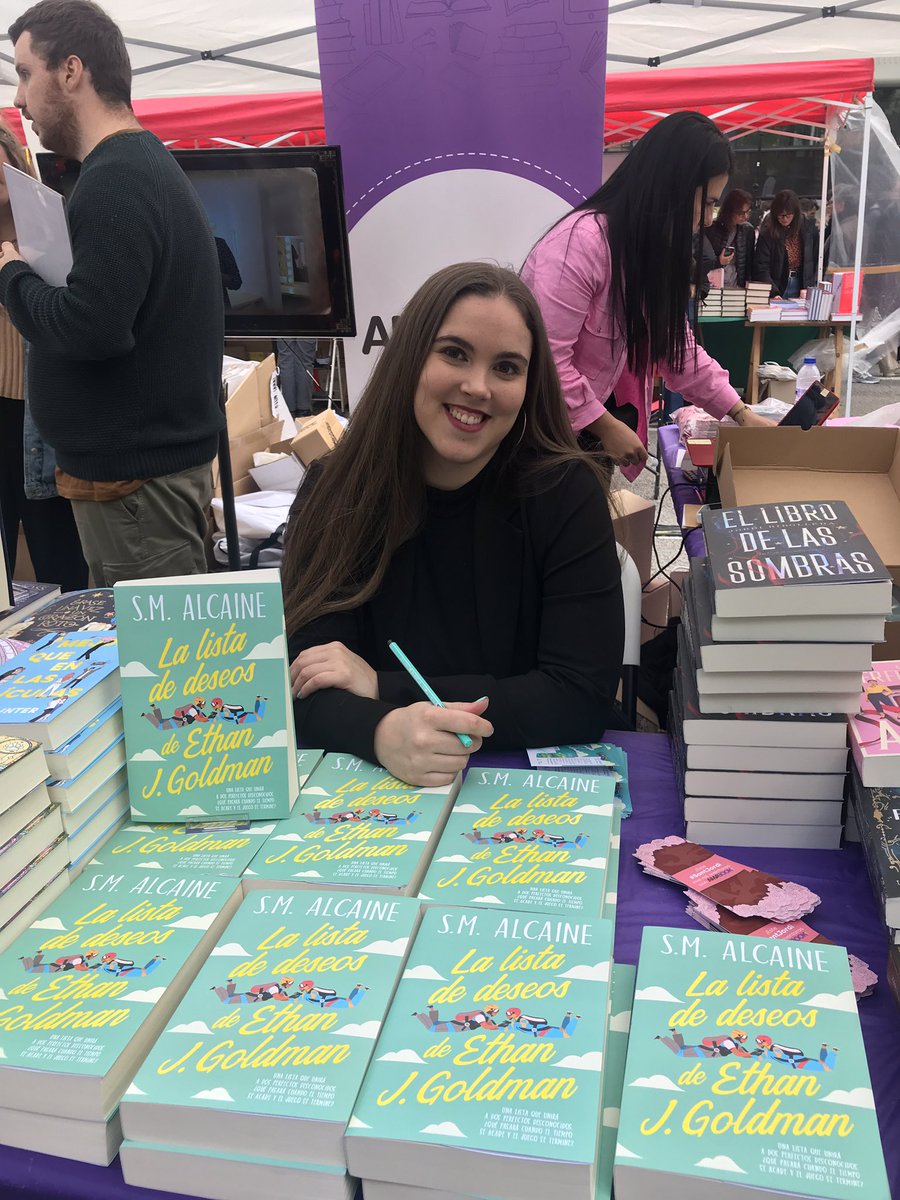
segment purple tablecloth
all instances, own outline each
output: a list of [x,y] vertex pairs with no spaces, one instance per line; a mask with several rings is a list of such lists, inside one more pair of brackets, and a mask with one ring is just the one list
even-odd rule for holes
[[[658,428],[658,452],[666,473],[676,516],[680,524],[684,509],[687,504],[701,504],[705,502],[705,488],[688,480],[681,469],[674,464],[680,446],[678,425],[672,424]],[[698,528],[690,531],[685,538],[685,548],[689,557],[700,557],[705,555],[705,544],[702,530]]]
[[[839,944],[844,944],[871,965],[881,979],[874,995],[859,1005],[892,1194],[900,1199],[900,1015],[885,981],[887,950],[886,936],[859,847],[852,844],[838,851],[731,850],[739,860],[805,884],[822,896],[822,903],[810,919],[817,930]],[[683,833],[682,800],[676,790],[668,743],[664,735],[618,733],[610,737],[627,750],[634,815],[623,823],[616,929],[615,956],[619,962],[637,963],[642,928],[649,923],[698,929],[685,914],[682,891],[673,884],[644,876],[631,854],[638,844],[660,836]],[[40,1200],[162,1200],[172,1194],[126,1186],[117,1161],[110,1168],[100,1168],[0,1146],[0,1199],[25,1196]],[[526,766],[525,756],[483,753],[478,756],[479,764],[491,766]]]

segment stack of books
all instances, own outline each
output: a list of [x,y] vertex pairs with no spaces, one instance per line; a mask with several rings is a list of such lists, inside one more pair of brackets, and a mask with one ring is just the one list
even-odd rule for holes
[[833,300],[833,286],[831,281],[823,281],[807,290],[807,302],[810,320],[827,320],[831,317]]
[[844,713],[856,709],[862,672],[871,667],[872,643],[881,639],[891,594],[890,576],[844,504],[836,502],[755,506],[708,512],[703,524],[710,559],[694,561],[685,588],[671,729],[676,765],[683,780],[689,838],[716,844],[832,848],[840,843],[846,759]]
[[866,787],[900,788],[900,660],[886,660],[873,663],[862,679],[862,691],[858,711],[848,717],[849,734],[852,757],[861,782]]
[[[386,1012],[403,969],[421,913],[415,899],[356,893],[280,891],[275,888],[249,894],[220,938],[124,1096],[120,1110],[125,1141],[120,1152],[124,1176],[129,1184],[223,1198],[252,1195],[315,1196],[330,1200],[350,1200],[356,1184],[348,1175],[344,1135]],[[404,1001],[404,1022],[426,1035]],[[404,1076],[420,1057],[400,1057]],[[427,1038],[427,1047],[433,1049],[439,1039]]]
[[716,1198],[720,1200],[829,1200],[852,1193],[873,1200],[888,1200],[890,1194],[865,1049],[845,950],[839,946],[743,938],[648,926],[643,933],[627,1057],[614,1172],[615,1200]]
[[15,580],[12,583],[12,605],[0,613],[0,636],[9,637],[9,630],[21,624],[60,595],[60,589],[58,585]]
[[289,817],[300,788],[280,578],[275,569],[121,582],[114,589],[121,668],[121,691],[132,818],[143,821],[170,822],[238,817],[260,821]]
[[384,769],[348,754],[327,754],[302,788],[292,815],[278,823],[243,874],[245,890],[278,887],[311,889],[334,888],[415,896],[460,786],[459,776],[448,786],[418,789],[397,779]]
[[498,907],[598,917],[613,917],[616,909],[621,815],[615,800],[615,780],[609,775],[579,774],[575,772],[471,767],[457,797],[418,895],[425,904]]
[[0,736],[0,951],[11,942],[37,911],[55,897],[67,885],[66,866],[68,861],[61,819],[46,790],[48,770],[42,749],[36,741]]
[[0,1127],[4,1144],[106,1166],[115,1157],[121,1139],[118,1106],[139,1065],[158,1038],[240,900],[237,879],[151,872],[88,872],[66,888],[0,955],[0,990],[6,998],[0,1074]]
[[115,632],[48,632],[4,664],[0,686],[0,733],[39,740],[50,757],[47,764],[51,776],[46,787],[66,835],[67,861],[77,874],[81,861],[127,818],[128,808]]
[[854,764],[850,774],[849,803],[853,810],[859,837],[874,893],[879,902],[892,946],[900,946],[900,859],[897,855],[897,847],[900,843],[900,787],[865,787]]
[[711,288],[702,303],[702,316],[733,317],[741,318],[745,316],[747,302],[744,289],[734,288]]
[[363,1180],[363,1194],[376,1200],[425,1200],[446,1182],[455,1197],[494,1197],[503,1200],[561,1194],[573,1200],[593,1200],[598,1193],[597,1146],[605,1106],[618,1107],[617,1087],[606,1090],[611,1023],[620,1029],[627,1023],[627,1001],[617,1000],[617,970],[612,961],[612,925],[606,920],[575,914],[562,917],[543,912],[438,906],[427,910],[377,1044],[345,1137],[349,1171]]
[[744,290],[747,316],[750,315],[751,308],[768,306],[771,292],[771,285],[765,282],[749,281]]

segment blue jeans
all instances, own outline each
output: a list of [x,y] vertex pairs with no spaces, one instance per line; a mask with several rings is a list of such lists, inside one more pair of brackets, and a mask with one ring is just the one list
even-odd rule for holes
[[794,271],[789,273],[787,284],[783,294],[783,299],[795,299],[799,298],[801,289],[800,284],[800,275],[798,271]]

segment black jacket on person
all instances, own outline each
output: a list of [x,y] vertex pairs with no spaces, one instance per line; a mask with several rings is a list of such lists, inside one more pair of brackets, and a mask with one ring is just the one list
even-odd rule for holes
[[379,699],[368,699],[340,689],[323,689],[294,704],[297,731],[305,745],[343,751],[374,761],[374,733],[379,721],[392,710],[424,699],[387,647],[388,637],[395,637],[443,701],[473,701],[486,694],[491,700],[485,715],[495,729],[485,748],[494,751],[541,745],[599,740],[610,719],[623,656],[624,620],[620,570],[607,499],[598,480],[581,463],[557,469],[535,494],[514,495],[490,464],[459,492],[429,493],[425,526],[396,552],[377,595],[355,610],[320,617],[292,635],[289,642],[290,659],[311,646],[338,640],[367,661],[378,673]]
[[[773,295],[783,296],[787,287],[789,271],[785,241],[784,237],[773,232],[771,221],[767,218],[760,230],[755,252],[753,280],[764,282],[769,282]],[[804,289],[812,286],[817,282],[818,230],[814,222],[806,218],[800,218],[800,238],[801,258],[799,270],[800,274],[800,287]]]
[[[735,252],[733,262],[736,272],[736,287],[744,288],[747,282],[753,279],[756,232],[749,223],[742,223],[736,227],[732,244]],[[705,235],[711,246],[715,256],[715,267],[721,266],[719,255],[728,241],[729,231],[723,226],[715,222],[705,229]]]

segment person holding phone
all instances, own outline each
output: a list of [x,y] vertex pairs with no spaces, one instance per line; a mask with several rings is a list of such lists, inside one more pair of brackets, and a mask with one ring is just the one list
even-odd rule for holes
[[725,195],[715,220],[706,228],[705,233],[714,253],[718,265],[724,268],[724,286],[731,288],[744,288],[748,280],[753,278],[755,242],[755,232],[749,221],[752,204],[752,196],[743,189],[733,188]]
[[818,233],[814,222],[801,215],[799,196],[787,188],[774,197],[768,214],[761,227],[756,248],[753,279],[770,284],[772,299],[797,299],[816,282],[818,269]]
[[702,255],[692,258],[693,237],[708,223],[734,165],[730,143],[711,120],[698,112],[678,112],[663,119],[643,136],[609,180],[549,230],[531,250],[520,273],[540,304],[573,428],[584,448],[601,449],[633,477],[645,464],[653,374],[660,373],[666,386],[719,419],[729,414],[741,425],[771,424],[744,405],[723,369],[695,341],[693,323],[686,318],[691,291],[701,281]]

